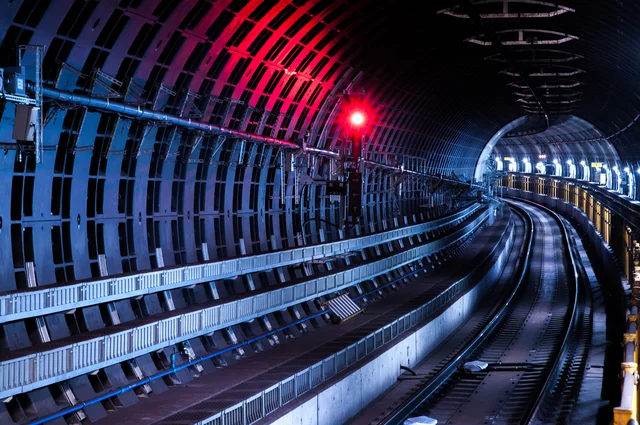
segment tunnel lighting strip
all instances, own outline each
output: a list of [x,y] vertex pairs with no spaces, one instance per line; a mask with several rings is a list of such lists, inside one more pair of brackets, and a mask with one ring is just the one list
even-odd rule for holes
[[[77,411],[152,382],[196,365],[204,361],[209,360],[267,338],[278,333],[331,312],[331,309],[327,309],[263,334],[202,357],[179,366],[175,366],[175,357],[176,353],[172,354],[170,369],[146,378],[138,382],[120,388],[85,402],[80,403],[63,410],[29,423],[29,425],[41,425]],[[371,291],[353,298],[353,302],[363,298],[422,272],[428,272],[431,266],[427,265],[410,271]],[[452,288],[456,287],[458,280],[446,290],[436,296],[433,300],[398,319],[395,322],[409,318],[420,310],[424,310],[426,306],[435,302]],[[356,346],[363,341],[365,341],[393,324],[392,323],[367,336],[351,346]],[[397,331],[396,336],[417,325],[417,319],[413,325],[405,326],[403,331]],[[499,243],[486,258],[491,258],[495,253]],[[269,413],[263,411],[262,418]],[[347,352],[349,347],[340,351]],[[326,359],[319,363],[325,364]],[[357,355],[356,361],[361,360]],[[300,371],[294,375],[300,375]],[[331,357],[337,356],[334,353]]]
[[476,203],[450,216],[423,223],[351,239],[263,254],[220,261],[213,261],[190,266],[174,267],[85,282],[48,287],[42,287],[33,290],[10,293],[0,296],[0,324],[26,318],[68,311],[73,309],[106,302],[114,301],[216,280],[232,278],[242,275],[333,256],[382,244],[423,233],[438,230],[451,224],[457,224],[478,210],[481,206]]
[[413,262],[417,258],[431,255],[450,246],[478,229],[493,212],[494,204],[470,223],[447,236],[367,264],[297,284],[186,313],[177,312],[172,316],[139,326],[49,350],[7,360],[0,363],[0,398],[4,398],[87,373],[127,360],[131,358],[250,320],[325,295],[347,288]]

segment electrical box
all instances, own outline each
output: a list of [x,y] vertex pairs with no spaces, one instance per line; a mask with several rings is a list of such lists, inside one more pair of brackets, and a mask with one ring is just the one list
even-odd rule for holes
[[292,152],[285,152],[284,155],[284,171],[287,172],[293,172],[294,170],[294,156]]
[[362,173],[356,172],[351,172],[349,179],[348,211],[350,216],[355,217],[360,217],[362,213]]
[[8,67],[4,69],[5,85],[4,89],[7,93],[20,96],[26,96],[26,84],[25,69],[22,65],[17,67]]
[[30,105],[16,104],[16,115],[14,123],[13,133],[12,137],[16,140],[25,141],[34,141],[35,130],[35,126],[39,109]]
[[328,180],[326,186],[328,195],[345,195],[346,193],[345,183],[341,181],[337,180]]

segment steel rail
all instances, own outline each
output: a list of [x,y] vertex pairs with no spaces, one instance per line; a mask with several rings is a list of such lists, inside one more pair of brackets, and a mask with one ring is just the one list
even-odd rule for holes
[[572,281],[569,289],[573,291],[573,297],[570,305],[571,313],[564,337],[553,364],[548,374],[544,385],[525,419],[522,423],[533,424],[540,423],[539,416],[545,401],[550,397],[564,363],[570,341],[574,335],[574,331],[577,326],[578,315],[577,310],[579,290],[579,276],[573,251],[571,247],[569,233],[566,228],[565,224],[559,215],[548,208],[534,202],[526,200],[518,199],[518,200],[534,206],[546,212],[554,218],[558,223],[562,233],[564,244],[564,248],[568,253],[568,257]]
[[515,287],[511,294],[500,309],[478,334],[444,367],[433,376],[425,386],[415,393],[405,402],[399,407],[395,409],[378,423],[380,425],[395,425],[403,423],[416,408],[436,391],[457,371],[459,366],[463,363],[467,356],[483,343],[491,334],[495,328],[507,314],[516,296],[524,286],[523,283],[530,269],[530,260],[535,230],[534,223],[529,214],[521,210],[519,212],[528,224],[529,230],[526,237],[527,241],[525,245],[526,247],[519,256],[520,265],[519,277]]

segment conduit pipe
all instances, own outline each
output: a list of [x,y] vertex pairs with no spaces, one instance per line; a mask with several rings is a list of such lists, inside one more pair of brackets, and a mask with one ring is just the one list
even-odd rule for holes
[[[140,120],[149,120],[162,123],[169,123],[180,127],[217,135],[228,135],[239,138],[253,141],[277,145],[296,150],[301,149],[305,152],[331,157],[339,158],[340,154],[336,152],[307,146],[302,146],[296,143],[280,139],[227,128],[211,124],[207,122],[193,120],[189,118],[185,118],[124,103],[112,101],[107,98],[99,98],[57,89],[52,87],[43,87],[43,96],[49,99],[64,102],[116,113]],[[437,177],[421,173],[371,161],[365,160],[364,162],[376,166],[431,178]],[[33,82],[28,82],[28,89],[33,90]],[[445,180],[459,182],[454,180],[438,177]]]
[[486,187],[478,184],[465,182],[445,177],[441,175],[434,175],[411,170],[404,168],[404,166],[394,166],[374,161],[368,160],[363,160],[364,163],[371,166],[391,170],[403,174],[408,174],[415,175],[429,179],[440,180],[461,185],[466,185],[471,188],[482,189],[486,189]]
[[[137,119],[144,120],[150,120],[163,123],[169,123],[181,127],[218,135],[228,135],[252,141],[273,144],[293,149],[302,149],[306,152],[336,158],[341,156],[337,152],[306,146],[301,146],[296,143],[284,140],[231,129],[215,125],[202,121],[198,121],[140,107],[112,101],[107,98],[99,98],[78,94],[49,87],[43,87],[43,96],[49,99],[76,104],[97,109],[113,112]],[[31,82],[29,88],[33,90]]]
[[43,97],[62,102],[66,102],[88,107],[116,113],[138,119],[172,124],[180,127],[217,135],[227,135],[258,142],[273,144],[294,149],[300,149],[301,146],[293,142],[266,136],[259,135],[215,125],[207,122],[194,120],[190,118],[183,118],[178,116],[165,113],[127,104],[122,102],[113,101],[107,98],[92,97],[87,95],[69,92],[50,87],[43,87]]
[[323,149],[315,148],[316,147],[303,146],[303,151],[318,155],[331,157],[336,158],[337,158],[341,157],[340,153]]

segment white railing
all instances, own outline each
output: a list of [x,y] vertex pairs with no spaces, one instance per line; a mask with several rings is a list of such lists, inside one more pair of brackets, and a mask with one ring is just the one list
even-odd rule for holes
[[115,333],[109,333],[110,329],[105,329],[105,335],[43,352],[0,362],[0,398],[4,398],[97,370],[119,362],[224,328],[247,321],[284,308],[344,289],[410,263],[418,259],[442,250],[473,233],[493,212],[493,208],[488,208],[469,224],[444,237],[373,262],[290,286],[244,297],[238,300],[222,303],[215,306],[173,316]]
[[7,293],[0,296],[0,324],[21,319],[67,311],[73,309],[192,285],[309,261],[365,248],[422,233],[436,230],[460,222],[480,208],[480,204],[473,205],[453,215],[425,223],[400,228],[375,234],[334,242],[220,261],[214,261],[188,266],[169,268],[65,285],[59,285],[20,292]]
[[[471,279],[472,273],[450,285],[450,286],[427,303],[366,336],[362,339],[293,375],[252,396],[246,400],[224,409],[208,418],[195,423],[194,425],[251,425],[288,403],[303,395],[392,341],[436,313],[448,302],[458,295],[465,292],[474,283]],[[502,268],[503,261],[493,261],[491,267],[480,279],[479,283],[492,279]],[[505,258],[511,250],[513,231],[509,229],[502,234],[501,242],[508,238],[499,258]],[[197,403],[194,408],[198,408]]]

